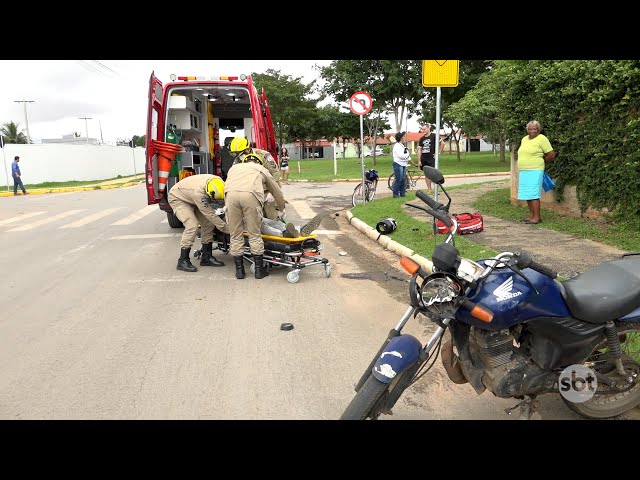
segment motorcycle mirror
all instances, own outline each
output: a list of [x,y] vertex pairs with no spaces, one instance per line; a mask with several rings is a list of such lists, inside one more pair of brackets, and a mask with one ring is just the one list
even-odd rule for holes
[[423,168],[424,176],[434,183],[441,185],[445,182],[445,180],[441,172],[436,168],[425,165]]

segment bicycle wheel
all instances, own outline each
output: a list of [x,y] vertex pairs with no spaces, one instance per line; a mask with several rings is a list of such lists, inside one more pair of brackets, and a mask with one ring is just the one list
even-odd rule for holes
[[417,182],[416,180],[407,173],[407,175],[405,177],[405,190],[408,191],[415,187]]
[[[389,189],[393,191],[393,186],[395,182],[395,173],[393,173],[389,176],[388,181],[388,185]],[[407,173],[407,175],[405,175],[405,190],[410,190],[411,187],[410,178]]]
[[365,183],[365,189],[364,193],[366,198],[363,197],[362,182],[355,187],[352,197],[352,205],[355,206],[364,204],[368,199],[369,193],[369,189]]
[[376,192],[377,182],[378,181],[374,182],[367,181],[367,201],[371,201],[374,200]]
[[388,188],[391,190],[393,190],[393,184],[395,181],[395,173],[391,173],[391,174],[388,178]]

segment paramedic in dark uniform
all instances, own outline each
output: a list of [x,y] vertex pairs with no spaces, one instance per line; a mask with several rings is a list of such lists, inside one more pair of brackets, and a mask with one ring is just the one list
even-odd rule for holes
[[236,269],[236,279],[243,279],[245,275],[243,260],[244,246],[244,239],[243,232],[247,230],[250,249],[255,263],[255,279],[261,279],[269,274],[263,262],[264,244],[261,234],[261,228],[266,191],[271,193],[280,207],[280,211],[284,213],[285,201],[282,191],[267,169],[262,164],[262,157],[250,153],[243,156],[241,162],[233,165],[228,171],[225,186],[226,219],[229,225],[230,235],[230,253],[234,258]]
[[212,247],[214,227],[224,233],[230,233],[227,224],[215,213],[216,209],[223,206],[225,191],[225,186],[221,177],[209,174],[198,174],[185,177],[171,188],[168,195],[168,201],[175,215],[184,224],[184,230],[181,241],[181,253],[177,266],[177,270],[196,272],[197,268],[191,264],[189,256],[197,233],[198,226],[201,226],[202,255],[200,265],[217,267],[224,266],[223,262],[217,260],[212,254]]
[[[248,141],[243,137],[235,137],[231,142],[229,147],[232,154],[236,156],[234,163],[240,163],[246,155],[252,153],[257,155],[263,159],[262,165],[269,171],[276,182],[281,186],[281,175],[280,170],[273,157],[268,151],[251,147]],[[281,217],[281,212],[276,209],[276,203],[274,198],[266,192],[264,207],[264,216],[269,219],[276,220]]]

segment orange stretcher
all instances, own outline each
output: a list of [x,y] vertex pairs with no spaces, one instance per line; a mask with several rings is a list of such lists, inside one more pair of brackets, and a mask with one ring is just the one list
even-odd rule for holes
[[[265,249],[263,256],[263,260],[268,269],[286,267],[292,269],[287,274],[287,282],[292,283],[298,283],[300,275],[300,270],[309,266],[320,265],[324,266],[324,275],[329,278],[331,274],[331,267],[329,260],[320,256],[322,245],[315,234],[290,238],[262,234]],[[228,254],[230,236],[215,230],[212,248]],[[251,273],[255,273],[255,265],[248,241],[248,234],[244,232],[245,241],[243,257],[250,262]],[[201,251],[196,251],[193,256],[199,257]]]

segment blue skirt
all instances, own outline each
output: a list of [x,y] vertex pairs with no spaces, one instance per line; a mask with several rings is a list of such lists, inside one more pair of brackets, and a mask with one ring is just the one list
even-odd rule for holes
[[519,172],[519,181],[517,199],[520,200],[531,200],[540,199],[544,170],[524,170]]

